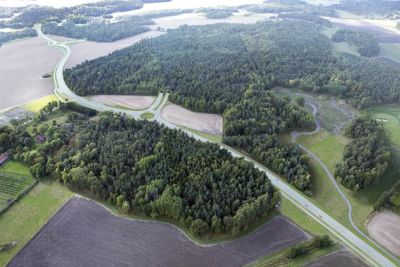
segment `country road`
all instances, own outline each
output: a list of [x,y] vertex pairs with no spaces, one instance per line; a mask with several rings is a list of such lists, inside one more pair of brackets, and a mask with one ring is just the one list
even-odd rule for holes
[[[281,191],[282,195],[322,225],[346,245],[371,265],[376,266],[397,266],[393,262],[355,234],[339,223],[315,205],[304,196],[289,185],[277,175],[257,162],[226,145],[220,144],[220,147],[225,149],[231,153],[234,157],[241,157],[245,160],[253,163],[256,168],[268,175],[273,185]],[[71,54],[71,50],[66,44],[57,42],[49,38],[42,33],[40,27],[36,27],[38,35],[47,40],[49,45],[57,47],[64,51],[64,56],[57,64],[54,72],[55,86],[55,94],[64,102],[66,97],[70,101],[74,101],[79,104],[100,111],[109,111],[121,113],[125,113],[139,120],[142,113],[150,112],[155,115],[154,120],[161,124],[173,129],[180,129],[180,128],[162,118],[158,113],[162,108],[162,103],[156,110],[134,111],[128,111],[107,106],[103,104],[78,96],[71,91],[65,83],[63,75],[64,66]],[[191,132],[183,130],[190,136],[200,141],[207,142],[208,140]],[[167,99],[165,97],[163,103],[166,103]]]

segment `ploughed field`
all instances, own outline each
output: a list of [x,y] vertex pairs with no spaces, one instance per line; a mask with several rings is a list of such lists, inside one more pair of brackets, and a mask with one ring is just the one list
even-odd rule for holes
[[372,237],[374,239],[385,247],[394,254],[400,258],[400,216],[392,212],[387,211],[383,211],[378,213],[372,217],[368,224],[368,231]]
[[346,267],[365,267],[369,266],[367,265],[355,256],[349,252],[344,250],[339,251],[320,258],[316,261],[306,266],[309,267],[335,267],[339,266]]
[[213,135],[221,135],[223,130],[223,121],[222,116],[214,114],[198,113],[190,111],[184,108],[174,104],[168,104],[162,109],[161,116],[167,120],[177,125]]
[[0,57],[1,61],[0,70],[0,110],[27,102],[37,98],[45,96],[53,93],[53,82],[51,78],[42,79],[42,76],[52,72],[54,67],[62,55],[62,51],[47,45],[47,42],[40,38],[36,37],[6,45],[0,48]]
[[151,106],[154,101],[154,97],[150,96],[137,96],[111,95],[96,95],[98,96],[93,96],[91,99],[98,101],[107,105],[115,107],[118,107],[141,110],[139,109],[145,109]]
[[266,255],[308,239],[307,235],[300,229],[285,218],[280,216],[275,217],[252,233],[242,238],[213,245],[197,245],[190,240],[179,230],[174,226],[162,223],[127,219],[116,216],[97,203],[83,198],[72,198],[44,227],[10,263],[9,267],[18,266],[240,266],[254,261],[262,256]]

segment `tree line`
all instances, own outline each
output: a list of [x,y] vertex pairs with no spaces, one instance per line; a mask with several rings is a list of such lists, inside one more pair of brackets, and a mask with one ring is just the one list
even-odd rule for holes
[[346,128],[345,133],[346,136],[353,139],[345,148],[342,160],[335,166],[335,177],[346,187],[354,191],[360,190],[378,181],[385,171],[391,160],[391,154],[385,145],[385,139],[383,126],[374,119],[366,117],[363,117],[356,119]]
[[379,55],[380,51],[380,46],[374,35],[365,32],[355,31],[344,29],[340,29],[333,34],[332,39],[335,42],[346,42],[357,47],[357,51],[361,56],[372,57]]

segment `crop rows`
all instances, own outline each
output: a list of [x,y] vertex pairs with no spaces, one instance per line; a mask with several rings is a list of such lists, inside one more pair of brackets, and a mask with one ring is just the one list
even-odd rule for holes
[[20,176],[16,176],[0,174],[0,193],[9,194],[7,195],[16,196],[21,191],[32,183],[32,180],[28,177]]

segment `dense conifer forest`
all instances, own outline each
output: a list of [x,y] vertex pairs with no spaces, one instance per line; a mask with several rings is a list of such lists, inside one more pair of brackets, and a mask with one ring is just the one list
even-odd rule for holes
[[[192,233],[199,236],[209,233],[228,233],[237,234],[273,210],[278,197],[278,193],[265,174],[255,169],[252,164],[240,159],[233,158],[228,151],[220,149],[218,145],[196,141],[180,131],[168,129],[154,122],[138,121],[119,114],[105,113],[88,121],[88,115],[95,115],[92,111],[69,104],[61,108],[69,115],[66,123],[59,124],[55,122],[42,124],[30,134],[24,125],[0,128],[0,152],[10,151],[14,158],[28,164],[34,176],[40,178],[47,176],[57,177],[63,183],[76,190],[87,192],[115,205],[123,212],[131,211],[156,218],[170,218],[189,228]],[[35,142],[35,135],[40,133],[48,137],[44,143]],[[34,120],[40,121],[48,115],[43,113]]]
[[340,182],[346,187],[355,191],[360,190],[379,180],[379,179],[385,171],[391,160],[391,153],[385,146],[385,139],[383,126],[374,119],[362,117],[355,120],[346,128],[345,135],[348,137],[353,139],[346,147],[344,152],[342,161],[338,163],[335,169],[335,175]]
[[358,52],[361,56],[370,57],[377,56],[380,52],[380,48],[379,44],[374,35],[364,32],[355,31],[343,29],[336,31],[332,37],[333,42],[346,42],[356,47]]
[[400,70],[379,63],[374,60],[348,55],[337,55],[332,52],[330,40],[319,32],[320,26],[304,21],[285,20],[277,22],[262,22],[255,25],[235,25],[221,24],[204,26],[182,27],[158,38],[143,41],[136,45],[114,53],[109,56],[87,62],[65,72],[67,84],[78,94],[85,95],[106,93],[121,94],[155,94],[160,90],[171,90],[171,101],[196,111],[219,113],[223,113],[227,107],[240,101],[241,95],[255,79],[269,88],[276,86],[292,86],[310,92],[335,95],[346,99],[355,106],[360,108],[379,103],[398,103],[400,90]]

